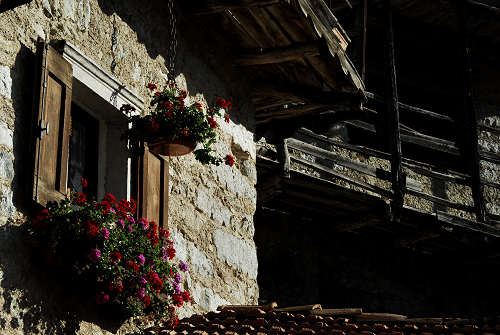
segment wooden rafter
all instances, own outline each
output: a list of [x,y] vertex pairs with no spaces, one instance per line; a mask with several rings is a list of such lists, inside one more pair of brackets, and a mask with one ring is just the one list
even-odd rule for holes
[[274,5],[279,4],[281,0],[240,0],[236,1],[220,0],[211,0],[205,2],[205,6],[199,8],[195,11],[194,15],[202,15],[219,13],[228,10],[257,7],[262,7]]
[[280,47],[267,49],[257,52],[248,53],[240,56],[235,60],[235,64],[242,66],[260,65],[267,64],[272,64],[291,61],[309,56],[317,56],[321,54],[321,49],[326,47],[323,41],[319,40],[314,42],[293,44],[285,47]]

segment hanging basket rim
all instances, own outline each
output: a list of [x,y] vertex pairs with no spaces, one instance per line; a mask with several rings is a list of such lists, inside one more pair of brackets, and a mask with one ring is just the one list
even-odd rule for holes
[[157,154],[165,156],[180,156],[188,154],[194,151],[196,147],[197,143],[190,137],[180,137],[173,139],[169,136],[160,136],[148,142],[149,150]]

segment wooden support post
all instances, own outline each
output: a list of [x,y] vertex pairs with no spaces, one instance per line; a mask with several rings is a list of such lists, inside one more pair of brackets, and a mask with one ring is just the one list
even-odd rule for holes
[[386,12],[386,42],[385,55],[386,77],[386,101],[387,113],[385,117],[387,130],[386,134],[391,155],[391,170],[392,188],[394,193],[394,197],[391,203],[392,222],[399,222],[403,204],[406,187],[406,179],[403,172],[402,163],[401,140],[400,135],[399,112],[396,71],[394,46],[393,25],[393,18],[391,0],[385,0]]
[[280,135],[278,140],[277,147],[278,159],[282,168],[282,176],[289,179],[290,177],[290,155],[288,150],[287,139],[287,138],[282,135]]
[[477,123],[476,114],[473,102],[473,96],[471,78],[471,58],[467,25],[467,13],[465,0],[458,0],[459,31],[461,43],[460,47],[462,60],[461,64],[462,66],[461,72],[463,73],[463,83],[462,87],[464,124],[466,135],[466,141],[464,144],[463,156],[471,174],[471,185],[474,203],[476,218],[477,221],[484,222],[486,211],[483,196],[483,187],[481,183],[480,170],[480,157],[478,147]]
[[362,41],[362,65],[361,70],[362,80],[365,84],[366,76],[366,53],[367,31],[367,26],[368,4],[368,0],[364,0],[363,5],[363,10]]

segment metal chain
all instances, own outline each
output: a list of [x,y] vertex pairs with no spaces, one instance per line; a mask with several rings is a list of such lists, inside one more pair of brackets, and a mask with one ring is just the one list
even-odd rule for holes
[[170,82],[174,82],[175,78],[175,72],[174,74],[175,66],[175,62],[177,45],[176,32],[176,19],[174,11],[173,4],[174,0],[168,0],[168,7],[170,22],[170,42],[167,63],[168,61],[168,77]]

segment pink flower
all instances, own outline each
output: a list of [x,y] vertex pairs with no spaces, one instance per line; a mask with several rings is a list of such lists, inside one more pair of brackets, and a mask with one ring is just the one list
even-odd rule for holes
[[91,249],[91,251],[88,256],[89,259],[94,260],[100,258],[101,254],[101,251],[98,249],[93,249],[95,248]]
[[104,304],[108,302],[110,298],[109,295],[104,292],[100,292],[96,297],[96,303],[99,304]]
[[141,267],[145,262],[145,258],[143,254],[141,254],[137,257],[138,261],[138,263]]
[[145,289],[146,288],[143,287],[139,288],[136,292],[136,297],[140,299],[144,299],[146,292],[145,293]]
[[109,237],[110,232],[109,231],[107,228],[103,227],[101,230],[101,234],[102,234],[105,240],[107,240]]
[[125,226],[124,224],[124,220],[123,219],[119,219],[116,223],[117,223],[117,225],[121,227],[123,230]]
[[144,230],[147,230],[149,226],[149,223],[147,219],[145,218],[141,218],[138,220],[138,224],[141,225]]

